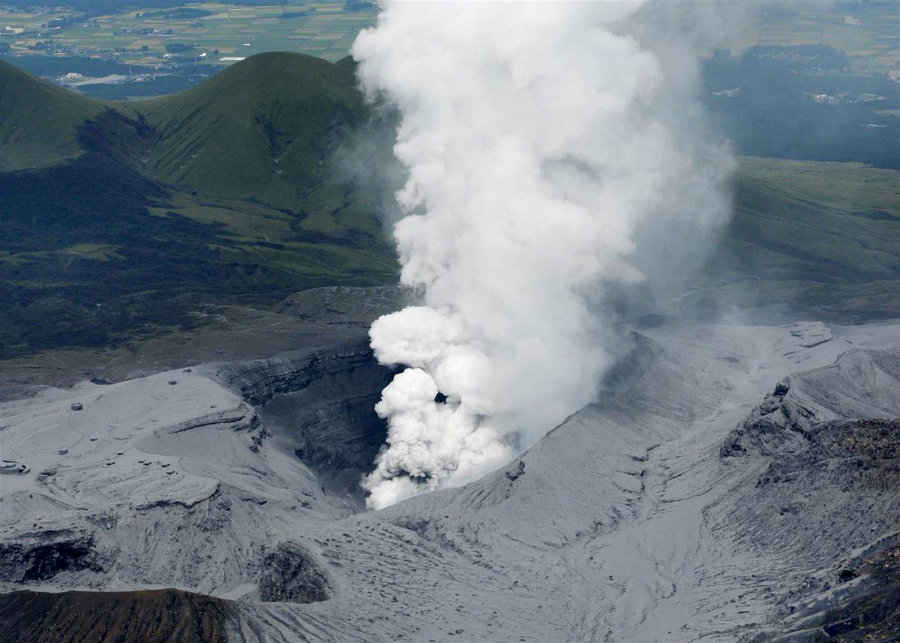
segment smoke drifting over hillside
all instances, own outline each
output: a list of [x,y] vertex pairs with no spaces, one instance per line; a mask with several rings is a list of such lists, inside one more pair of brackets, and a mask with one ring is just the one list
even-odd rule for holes
[[622,31],[622,21],[640,7],[641,2],[593,3],[424,3],[385,1],[377,26],[360,34],[353,48],[364,92],[396,106],[402,116],[394,152],[408,171],[408,182],[396,196],[405,215],[393,228],[402,267],[401,282],[421,294],[423,304],[378,319],[370,330],[372,345],[381,363],[406,366],[385,390],[376,411],[389,422],[388,443],[364,483],[371,507],[380,508],[423,491],[467,482],[502,464],[591,399],[610,360],[596,308],[606,285],[668,274],[686,253],[670,251],[686,241],[679,233],[689,229],[697,240],[724,218],[727,208],[720,186],[732,163],[719,148],[698,142],[690,54],[664,60]]

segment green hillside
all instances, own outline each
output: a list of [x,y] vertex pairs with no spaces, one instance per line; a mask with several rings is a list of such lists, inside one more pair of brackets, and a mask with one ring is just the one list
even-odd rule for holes
[[77,140],[77,127],[101,111],[102,105],[34,77],[0,60],[0,172],[48,165],[78,154],[80,150]]
[[352,74],[324,60],[293,53],[274,53],[255,56],[220,73],[201,85],[173,96],[134,104],[132,109],[144,115],[156,129],[154,144],[147,155],[145,170],[159,180],[220,197],[245,199],[253,197],[280,207],[294,208],[307,188],[321,181],[324,160],[343,132],[363,119],[363,105]]
[[210,302],[248,302],[266,307],[301,289],[326,285],[382,285],[396,281],[396,260],[377,216],[382,204],[334,168],[332,153],[365,116],[352,73],[325,61],[297,54],[261,54],[236,65],[185,93],[151,101],[102,104],[68,92],[5,65],[0,68],[0,131],[23,132],[7,138],[2,150],[10,161],[0,175],[0,299],[9,304],[0,309],[0,357],[71,345],[99,345],[197,323],[196,306]]
[[715,308],[730,307],[743,310],[765,309],[814,318],[851,322],[900,317],[900,172],[850,163],[795,161],[742,157],[734,181],[734,205],[732,217],[708,269],[704,285],[685,299],[685,303]]

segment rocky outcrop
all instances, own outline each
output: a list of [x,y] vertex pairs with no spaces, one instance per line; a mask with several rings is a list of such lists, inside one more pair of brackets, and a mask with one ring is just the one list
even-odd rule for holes
[[720,457],[725,458],[744,455],[753,452],[763,455],[772,455],[792,450],[802,450],[811,425],[815,418],[814,412],[791,398],[785,399],[790,390],[790,378],[776,384],[774,389],[743,423],[729,433],[720,450]]
[[0,577],[7,581],[24,582],[45,581],[51,579],[61,572],[87,570],[98,572],[103,571],[108,561],[96,550],[93,532],[73,528],[56,531],[44,531],[21,535],[14,539],[7,539],[0,543]]
[[866,420],[835,420],[810,425],[806,448],[794,453],[781,454],[774,458],[758,481],[759,486],[794,481],[812,469],[827,471],[830,482],[842,490],[847,490],[858,487],[869,487],[875,489],[900,489],[900,419],[870,419]]
[[847,641],[880,640],[885,633],[900,631],[900,603],[896,573],[900,562],[897,531],[900,512],[900,418],[896,417],[900,403],[900,351],[854,351],[843,354],[834,365],[789,377],[778,385],[751,414],[728,435],[720,450],[721,461],[729,468],[740,464],[757,473],[744,479],[749,483],[737,488],[724,524],[735,530],[737,541],[764,559],[781,558],[787,567],[772,629],[758,640],[800,641]]
[[725,458],[753,454],[767,456],[783,455],[789,452],[806,452],[815,441],[815,434],[830,420],[845,420],[885,419],[900,416],[900,351],[873,351],[855,350],[842,354],[834,365],[785,378],[743,422],[730,432],[720,449],[720,457]]
[[269,359],[215,365],[215,376],[232,388],[238,391],[247,402],[255,406],[263,406],[272,400],[276,395],[300,391],[325,378],[336,376],[362,368],[368,368],[375,364],[373,353],[369,347],[367,337],[358,340],[323,349],[302,350],[283,354]]
[[859,577],[866,581],[860,591],[853,593],[852,597],[838,605],[829,609],[822,615],[817,634],[821,633],[820,640],[848,643],[896,640],[900,627],[900,535],[896,535],[856,559],[853,564],[843,569],[839,575],[839,581],[848,583]]
[[298,545],[293,543],[281,543],[273,550],[267,553],[264,559],[262,574],[259,583],[260,600],[267,602],[275,602],[311,603],[327,600],[333,595],[328,579],[324,571],[311,555]]
[[327,485],[335,481],[341,488],[355,489],[360,474],[370,467],[386,435],[386,425],[373,410],[382,390],[391,380],[393,371],[378,364],[364,339],[327,350],[299,351],[264,360],[216,366],[216,376],[241,394],[247,402],[256,405],[265,427],[275,435],[276,439],[316,472]]
[[259,427],[260,421],[254,410],[245,404],[241,404],[235,409],[212,413],[180,422],[167,427],[166,431],[172,434],[203,427],[213,427],[226,428],[234,430],[247,430],[251,432]]

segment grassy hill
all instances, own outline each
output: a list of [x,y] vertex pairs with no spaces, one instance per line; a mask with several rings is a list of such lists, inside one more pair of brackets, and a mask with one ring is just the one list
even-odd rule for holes
[[102,110],[101,105],[56,86],[42,81],[0,60],[0,171],[16,170],[55,163],[78,154],[80,150],[77,140],[77,127]]
[[176,95],[133,104],[133,110],[144,115],[157,131],[152,146],[148,151],[145,168],[150,175],[162,181],[221,197],[247,199],[253,197],[280,207],[296,208],[305,190],[323,180],[323,163],[343,132],[364,119],[363,105],[352,74],[324,60],[293,53],[273,53],[253,57],[220,73],[201,85]]
[[0,179],[0,295],[9,305],[0,309],[0,357],[71,345],[97,345],[195,323],[197,303],[242,301],[268,306],[299,290],[322,285],[380,285],[396,281],[395,259],[377,216],[381,204],[333,167],[333,151],[366,118],[351,72],[322,60],[297,54],[261,54],[236,65],[190,91],[151,101],[104,104],[70,93],[6,65],[0,66],[0,132],[13,132],[0,147],[6,161]]
[[900,317],[900,172],[850,163],[795,161],[742,157],[734,181],[734,213],[710,265],[705,289],[698,289],[689,300],[706,306],[742,309],[765,308],[814,317],[849,322]]

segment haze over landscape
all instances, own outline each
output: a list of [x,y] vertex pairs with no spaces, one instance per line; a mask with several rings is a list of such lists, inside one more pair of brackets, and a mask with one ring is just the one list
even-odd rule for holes
[[578,2],[290,2],[279,5],[74,0],[66,6],[0,6],[0,113],[0,641],[240,640],[553,641],[893,641],[900,630],[900,124],[900,6],[888,1],[746,3]]

